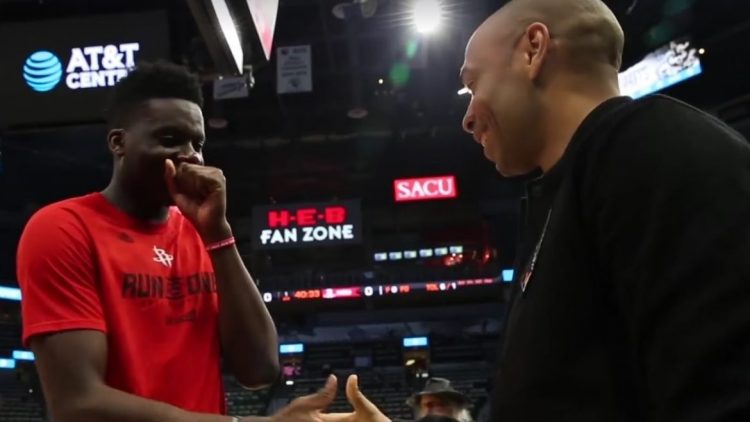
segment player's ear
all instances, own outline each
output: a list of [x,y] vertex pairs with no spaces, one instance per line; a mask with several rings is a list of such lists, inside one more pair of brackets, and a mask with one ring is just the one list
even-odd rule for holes
[[119,128],[117,129],[112,129],[108,132],[107,139],[108,148],[112,153],[115,157],[119,157],[123,156],[125,152],[126,134],[124,129]]

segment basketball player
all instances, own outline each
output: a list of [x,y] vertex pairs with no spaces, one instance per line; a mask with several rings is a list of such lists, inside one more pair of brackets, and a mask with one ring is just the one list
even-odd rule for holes
[[[203,165],[204,129],[201,88],[197,78],[178,66],[159,63],[142,65],[116,86],[109,112],[108,145],[115,163],[111,183],[101,192],[64,200],[42,208],[32,217],[25,228],[18,251],[18,278],[22,290],[23,342],[33,350],[52,419],[58,422],[227,422],[240,420],[227,416],[221,369],[221,357],[240,383],[252,389],[267,386],[278,378],[277,337],[274,324],[237,250],[226,215],[226,181],[219,169]],[[241,421],[310,421],[334,398],[336,383],[333,377],[319,393],[296,401],[271,418],[245,418]]]
[[[463,124],[502,175],[543,174],[529,183],[524,201],[522,242],[491,401],[491,421],[534,422],[654,421],[711,422],[747,419],[750,412],[750,355],[750,147],[743,137],[713,117],[679,101],[658,94],[637,100],[620,96],[618,82],[624,39],[622,30],[611,11],[599,0],[513,0],[481,25],[468,44],[461,76],[472,97]],[[350,396],[356,412],[346,415],[330,415],[327,420],[384,422],[388,420],[361,396],[354,382]]]

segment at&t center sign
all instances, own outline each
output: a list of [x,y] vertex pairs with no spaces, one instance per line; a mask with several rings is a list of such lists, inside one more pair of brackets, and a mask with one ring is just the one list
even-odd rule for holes
[[54,90],[64,79],[66,88],[73,90],[107,87],[114,86],[120,79],[124,78],[135,65],[140,48],[140,44],[135,42],[112,45],[96,45],[72,48],[67,63],[63,63],[58,55],[48,50],[39,50],[32,53],[28,56],[23,65],[23,78],[30,89],[37,92],[48,92]]

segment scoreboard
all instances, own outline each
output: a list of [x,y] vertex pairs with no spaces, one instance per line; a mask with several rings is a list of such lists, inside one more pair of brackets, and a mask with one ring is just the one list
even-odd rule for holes
[[481,279],[470,279],[392,284],[380,284],[365,286],[306,289],[270,292],[263,292],[263,298],[266,303],[279,301],[283,303],[318,300],[364,299],[391,296],[403,296],[415,293],[422,293],[443,294],[475,287],[501,284],[503,281],[497,278],[483,278]]

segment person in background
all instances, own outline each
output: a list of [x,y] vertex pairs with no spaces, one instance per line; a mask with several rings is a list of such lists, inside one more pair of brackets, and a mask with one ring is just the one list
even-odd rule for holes
[[117,84],[109,110],[107,142],[114,164],[111,182],[103,191],[64,200],[42,208],[31,217],[22,234],[17,256],[18,278],[22,292],[23,343],[32,348],[52,420],[59,422],[195,422],[314,421],[317,414],[333,400],[337,382],[332,376],[322,391],[296,400],[271,418],[227,416],[221,369],[221,358],[240,383],[249,388],[260,388],[275,382],[279,375],[277,332],[258,290],[239,255],[226,214],[226,181],[220,169],[204,165],[203,150],[206,141],[199,79],[181,67],[164,63],[142,64]]
[[450,381],[444,378],[433,377],[427,380],[422,391],[416,393],[407,400],[407,404],[413,409],[417,420],[428,416],[440,416],[449,417],[460,422],[472,422],[471,414],[469,410],[470,406],[470,402],[467,396],[456,390],[452,386]]
[[[656,421],[711,422],[748,419],[750,407],[750,354],[750,146],[744,137],[713,116],[663,94],[634,99],[620,95],[618,78],[625,37],[616,18],[601,0],[513,0],[486,20],[475,32],[467,46],[461,76],[472,97],[462,124],[503,176],[539,175],[529,180],[523,202],[521,240],[491,398],[491,421],[532,422],[597,422]],[[366,404],[354,384],[349,398],[357,403],[349,421],[388,421],[373,407]]]

